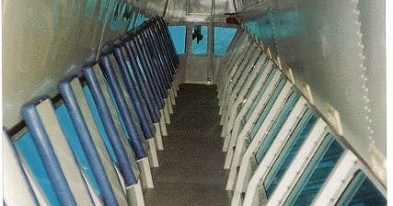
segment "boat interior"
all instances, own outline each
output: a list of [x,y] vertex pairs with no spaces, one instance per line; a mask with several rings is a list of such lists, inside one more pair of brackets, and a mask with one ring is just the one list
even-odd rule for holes
[[3,205],[129,205],[140,206],[229,205],[233,206],[282,205],[387,205],[387,159],[386,24],[385,1],[347,0],[126,0],[77,0],[37,1],[4,0],[2,4],[3,38],[2,88],[3,136]]

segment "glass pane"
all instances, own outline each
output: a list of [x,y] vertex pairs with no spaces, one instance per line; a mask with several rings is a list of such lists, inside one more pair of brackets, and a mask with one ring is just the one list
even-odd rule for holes
[[280,113],[275,120],[271,129],[262,142],[255,156],[255,158],[258,164],[261,162],[265,155],[268,150],[275,139],[277,135],[286,121],[288,117],[293,109],[296,103],[299,98],[299,94],[295,92],[293,92],[288,99],[280,112]]
[[47,199],[51,205],[60,205],[57,197],[54,191],[41,159],[34,144],[31,134],[27,132],[18,139],[15,143],[17,149],[19,153],[20,153],[27,164],[29,166],[30,170],[36,179]]
[[301,12],[293,10],[277,11],[268,10],[268,11],[262,13],[262,15],[253,20],[245,22],[245,27],[260,40],[265,41],[269,41],[275,39],[281,40],[282,39],[286,39],[297,35],[301,32],[300,28],[304,28],[303,21],[304,21]]
[[255,136],[257,132],[260,128],[265,119],[271,110],[271,109],[276,101],[276,100],[281,92],[286,82],[286,79],[282,78],[271,96],[263,109],[263,110],[256,123],[253,127],[250,132],[249,139],[252,140]]
[[260,100],[265,92],[268,86],[272,80],[276,71],[275,69],[272,69],[268,76],[266,81],[259,92],[257,96],[250,107],[246,113],[243,117],[241,124],[241,128],[243,128],[246,123],[249,119],[251,115],[254,111],[257,105],[260,101]]
[[376,205],[381,206],[387,205],[386,199],[382,193],[378,190],[369,178],[365,175],[363,171],[359,170],[344,192],[337,205],[348,206],[348,205],[353,206],[361,205],[362,206],[372,206]]
[[139,13],[138,15],[137,13],[137,16],[134,27],[136,27],[142,24],[147,20],[150,18],[148,18],[144,15]]
[[185,53],[186,35],[186,26],[168,26],[169,31],[176,50],[177,55],[178,54],[183,54]]
[[135,24],[137,16],[137,13],[131,10],[130,19],[131,17],[130,22],[128,28],[129,32],[130,31],[135,28]]
[[58,120],[61,126],[63,132],[78,162],[85,172],[97,195],[100,195],[101,193],[94,175],[86,157],[77,133],[75,129],[72,121],[67,110],[65,105],[61,104],[55,111]]
[[264,182],[265,191],[268,197],[271,195],[293,160],[301,146],[316,122],[317,118],[311,110],[307,110],[295,128],[278,157],[268,174]]
[[223,56],[226,52],[228,47],[232,41],[236,33],[237,29],[235,28],[215,27],[214,28],[214,55]]
[[[259,70],[252,82],[249,88],[251,89],[247,90],[247,91],[243,97],[244,100],[247,100],[249,97],[255,86],[264,70],[264,69],[268,69],[264,67],[267,63],[268,62],[266,58],[264,63]],[[237,115],[240,112],[244,105],[245,101],[243,101],[237,108]]]
[[201,55],[206,55],[207,53],[207,39],[208,37],[207,26],[195,25],[192,30],[192,54]]
[[332,135],[328,135],[316,152],[297,183],[294,189],[287,200],[286,199],[285,205],[300,205],[298,206],[310,205],[315,197],[318,193],[329,176],[344,151],[344,149],[339,143]]

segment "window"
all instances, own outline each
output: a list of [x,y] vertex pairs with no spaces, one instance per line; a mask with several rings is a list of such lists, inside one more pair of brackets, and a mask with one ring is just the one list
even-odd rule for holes
[[168,26],[169,32],[176,50],[176,53],[179,54],[183,54],[185,53],[186,35],[186,26]]
[[276,71],[274,68],[269,74],[266,81],[263,86],[260,90],[257,96],[250,107],[246,113],[243,117],[241,127],[243,128],[246,123],[249,119],[254,111],[256,107],[260,101],[262,97],[265,93],[266,90],[268,86],[272,81],[273,78]]
[[307,110],[294,130],[276,161],[273,165],[266,178],[264,182],[265,191],[268,197],[271,195],[283,176],[293,160],[297,154],[301,146],[313,127],[317,119],[311,110]]
[[218,27],[214,27],[214,55],[221,56],[222,56],[226,53],[227,49],[232,41],[238,29],[234,28]]
[[137,27],[142,24],[147,20],[149,19],[149,18],[142,14],[138,13],[136,18],[134,28]]
[[47,199],[50,205],[60,205],[59,201],[49,180],[48,174],[47,174],[42,161],[36,148],[31,135],[28,131],[15,142],[16,147],[20,153],[23,157],[29,167],[30,170],[36,179]]
[[293,92],[288,99],[282,109],[280,113],[275,120],[269,132],[264,139],[255,155],[255,158],[258,164],[262,161],[265,155],[274,141],[277,135],[280,131],[294,107],[297,102],[299,98],[299,94],[295,92]]
[[303,173],[284,205],[310,205],[315,197],[318,193],[329,176],[344,151],[344,149],[340,144],[330,133],[322,143],[306,168]]
[[206,55],[207,53],[207,48],[208,30],[207,26],[195,25],[192,29],[192,54],[199,55]]
[[[275,89],[273,93],[270,97],[263,110],[260,116],[254,126],[251,130],[249,134],[251,134],[249,136],[251,140],[254,139],[254,138],[258,131],[261,126],[270,112],[277,99],[281,92],[286,82],[286,79],[282,78],[279,83],[277,87]],[[253,113],[251,112],[248,114],[250,115]]]
[[365,174],[363,171],[359,170],[344,192],[339,201],[337,205],[362,205],[366,206],[371,205],[387,205],[386,199]]

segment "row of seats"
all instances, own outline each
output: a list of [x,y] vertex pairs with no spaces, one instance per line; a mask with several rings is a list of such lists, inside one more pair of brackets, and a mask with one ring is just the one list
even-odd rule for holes
[[174,47],[163,18],[156,17],[147,21],[138,28],[107,44],[98,60],[82,68],[78,76],[67,77],[59,83],[58,88],[61,99],[55,101],[47,96],[38,97],[22,107],[21,112],[27,128],[27,132],[10,140],[5,131],[3,135],[5,154],[11,155],[5,163],[5,194],[4,203],[8,205],[144,205],[143,192],[142,188],[154,188],[151,167],[159,167],[157,150],[164,150],[162,136],[167,136],[166,124],[170,124],[170,115],[173,111],[178,88],[176,73],[178,62]]
[[236,40],[231,46],[220,66],[218,92],[223,138],[224,138],[223,151],[227,153],[224,168],[229,170],[229,175],[226,186],[226,190],[233,191],[232,206],[245,205],[348,205],[354,204],[373,205],[386,205],[386,190],[380,185],[374,183],[374,179],[367,169],[358,158],[333,131],[314,108],[294,85],[275,64],[271,57],[267,55],[260,43],[255,41],[247,32],[237,34]]

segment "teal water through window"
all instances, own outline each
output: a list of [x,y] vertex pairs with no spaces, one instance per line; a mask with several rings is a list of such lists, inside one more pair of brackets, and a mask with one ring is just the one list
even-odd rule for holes
[[[255,76],[255,77],[252,82],[250,86],[250,90],[249,88],[243,97],[243,99],[247,100],[249,97],[255,86],[264,70],[264,69],[268,69],[264,67],[267,63],[266,59],[265,58],[264,63],[262,67],[261,65],[262,69],[259,69],[258,73]],[[245,102],[243,102],[239,104],[237,108],[237,115],[240,112],[243,107]]]
[[271,96],[263,109],[262,113],[261,114],[257,120],[255,124],[252,128],[249,134],[249,140],[255,139],[254,138],[255,136],[258,131],[268,115],[270,113],[271,109],[276,101],[276,100],[280,94],[286,82],[286,78],[282,78]]
[[267,79],[259,92],[257,96],[250,107],[246,113],[243,117],[241,124],[241,128],[245,127],[244,126],[251,116],[251,115],[254,111],[257,105],[260,101],[260,100],[264,94],[268,86],[272,80],[274,75],[276,71],[277,70],[273,69],[272,70],[267,78]]
[[369,178],[367,177],[363,171],[359,170],[346,189],[337,204],[341,206],[372,206],[376,205],[381,206],[387,205],[387,201],[383,194],[379,191]]
[[208,27],[206,26],[196,25],[193,27],[192,38],[192,46],[191,44],[192,50],[192,54],[199,55],[206,55],[208,50],[207,40],[208,38]]
[[268,10],[267,12],[263,13],[258,17],[249,21],[245,22],[245,27],[260,40],[264,42],[270,41],[274,39],[280,39],[278,40],[289,38],[297,35],[301,32],[301,28],[306,28],[303,24],[304,20],[304,14],[298,10],[287,10],[281,11]]
[[23,157],[30,169],[30,170],[35,177],[40,187],[47,199],[50,205],[60,205],[59,201],[49,180],[48,174],[47,174],[42,161],[34,144],[31,134],[27,132],[20,137],[15,143],[16,147],[18,151]]
[[221,56],[222,56],[226,53],[227,49],[232,41],[237,31],[237,29],[236,28],[220,27],[214,27],[214,55]]
[[260,146],[255,156],[255,158],[258,164],[260,164],[260,163],[265,156],[267,152],[270,147],[290,114],[298,100],[300,95],[296,92],[292,92],[292,93],[284,105],[280,113],[275,120],[272,127],[269,132],[265,137],[260,145]]
[[340,144],[335,138],[335,137],[329,134],[322,143],[301,176],[294,189],[286,201],[284,205],[295,205],[299,206],[310,205],[329,176],[344,151],[344,149]]
[[169,32],[175,47],[177,55],[178,54],[183,54],[185,53],[186,37],[186,26],[168,26]]
[[297,154],[304,141],[307,137],[315,124],[317,118],[309,108],[304,114],[287,141],[286,144],[280,153],[277,159],[271,168],[266,177],[264,181],[264,185],[266,193],[268,197],[272,194],[274,190]]

